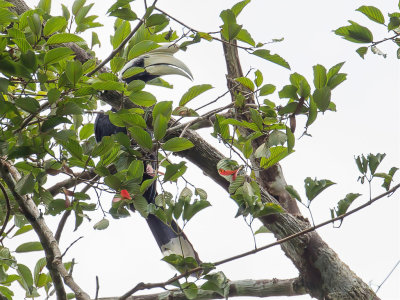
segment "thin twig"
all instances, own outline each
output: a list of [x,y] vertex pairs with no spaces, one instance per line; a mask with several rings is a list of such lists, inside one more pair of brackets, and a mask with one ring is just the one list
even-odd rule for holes
[[378,287],[375,292],[377,295],[377,293],[382,286],[391,275],[400,263],[400,260],[399,260],[392,269],[382,282]]
[[96,287],[95,300],[99,299],[98,298],[99,290],[100,287],[99,286],[99,279],[97,275],[96,276]]
[[62,257],[64,257],[68,250],[77,242],[84,237],[82,236],[80,237],[74,241],[69,245],[61,256]]

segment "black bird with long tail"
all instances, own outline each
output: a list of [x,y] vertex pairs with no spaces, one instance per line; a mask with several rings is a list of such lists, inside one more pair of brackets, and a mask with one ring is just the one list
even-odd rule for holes
[[[176,46],[164,46],[136,58],[128,62],[122,70],[120,78],[128,83],[134,80],[140,80],[147,82],[160,76],[174,74],[183,76],[192,79],[192,74],[186,65],[172,55],[179,50]],[[198,255],[186,236],[176,223],[175,220],[171,222],[170,226],[166,225],[159,219],[155,215],[149,214],[146,220],[160,249],[165,256],[172,254],[176,254],[185,257],[194,257],[199,264],[200,262]],[[100,142],[104,136],[108,136],[120,132],[127,133],[126,128],[116,126],[110,122],[108,115],[104,114],[98,114],[95,123],[95,133],[96,141]],[[155,204],[156,190],[156,183],[155,180],[143,195],[146,198],[147,202]],[[149,163],[143,176],[143,181],[147,179],[153,178],[154,174],[153,166]],[[130,69],[139,67],[145,70],[140,73],[129,77]]]

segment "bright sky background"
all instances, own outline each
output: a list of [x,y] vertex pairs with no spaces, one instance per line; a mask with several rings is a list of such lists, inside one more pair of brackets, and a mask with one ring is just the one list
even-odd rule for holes
[[[336,184],[317,197],[311,207],[315,221],[319,223],[330,218],[330,210],[349,192],[365,195],[355,201],[352,208],[368,200],[368,187],[357,182],[358,172],[353,156],[363,153],[387,153],[386,157],[378,170],[386,172],[393,166],[400,166],[399,127],[399,68],[395,46],[388,42],[378,47],[389,55],[385,58],[369,53],[364,61],[354,52],[358,45],[346,42],[331,31],[345,25],[349,19],[371,28],[377,41],[388,36],[384,27],[375,25],[355,9],[362,5],[376,5],[385,14],[398,10],[396,1],[316,1],[271,1],[253,0],[238,18],[238,23],[243,24],[257,42],[268,42],[275,38],[285,37],[283,42],[267,45],[267,49],[284,57],[290,64],[292,71],[239,51],[245,74],[250,68],[262,70],[265,83],[275,84],[278,91],[289,82],[289,76],[293,71],[302,74],[312,83],[312,65],[321,64],[327,68],[346,60],[342,72],[348,73],[348,80],[333,91],[332,99],[337,105],[337,113],[327,112],[325,116],[319,117],[309,131],[313,135],[296,141],[295,152],[282,162],[286,181],[297,189],[304,200],[304,180],[307,176],[333,180]],[[68,251],[65,260],[75,259],[74,280],[93,297],[95,293],[95,275],[100,277],[100,297],[121,295],[141,281],[146,282],[164,281],[174,275],[174,271],[161,261],[161,254],[144,220],[137,214],[122,220],[112,220],[107,231],[96,231],[91,227],[103,217],[100,211],[91,215],[92,222],[86,222],[72,234],[74,219],[70,218],[62,236],[61,247],[62,251],[80,236],[85,236]],[[383,200],[344,220],[340,229],[334,229],[330,225],[317,231],[351,269],[375,289],[384,279],[400,257],[399,194]],[[197,215],[184,229],[203,261],[216,261],[254,248],[252,234],[242,218],[234,219],[237,207],[225,192],[192,166],[185,177],[207,191],[212,206]],[[176,55],[189,66],[195,78],[193,82],[177,76],[167,77],[167,81],[174,84],[174,90],[152,87],[146,88],[162,100],[174,100],[176,104],[184,92],[193,85],[209,83],[216,87],[192,102],[194,108],[215,98],[226,91],[226,68],[219,42],[204,42]],[[298,276],[297,270],[279,248],[277,247],[218,267],[230,280],[249,279],[284,279]],[[221,22],[218,16],[221,10],[231,7],[236,1],[225,0],[215,1],[207,0],[199,1],[159,0],[158,5],[175,17],[199,31],[217,31]],[[110,52],[109,35],[113,33],[113,18],[103,17],[113,1],[96,1],[90,14],[97,14],[104,27],[96,29],[102,42],[102,48],[95,48],[99,58],[104,59]],[[382,299],[399,299],[400,268],[398,268],[380,290],[378,296]],[[36,253],[18,255],[18,259],[32,268],[40,256]],[[256,236],[258,247],[275,241],[271,233]],[[53,1],[52,14],[59,15],[61,2],[71,7],[72,1]],[[225,147],[211,139],[208,129],[200,132],[221,151],[228,153]],[[384,192],[379,179],[373,189],[373,196]],[[8,246],[18,245],[28,240],[24,234],[21,239],[13,239]],[[103,204],[107,211],[111,201],[110,195],[104,195]],[[46,220],[54,232],[57,225],[53,217]],[[138,7],[138,16],[142,9],[143,1],[135,1],[133,8]],[[217,106],[228,104],[230,100],[228,96],[218,102]],[[302,132],[302,123],[298,122],[296,133],[298,139]],[[39,1],[29,0],[28,5],[32,8]],[[176,194],[176,186],[170,185],[167,189]],[[182,27],[172,22],[179,35]],[[271,99],[283,104],[275,93]],[[309,295],[290,299],[310,299]],[[255,231],[260,226],[259,222],[254,222]]]

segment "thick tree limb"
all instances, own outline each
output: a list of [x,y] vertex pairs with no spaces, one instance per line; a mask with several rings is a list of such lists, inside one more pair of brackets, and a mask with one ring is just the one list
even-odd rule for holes
[[[268,280],[270,279],[256,280],[242,280],[229,282],[229,292],[228,297],[261,297],[284,296],[296,296],[305,294],[305,290],[303,287],[299,278],[295,278],[289,279],[282,280],[276,279]],[[174,289],[169,291],[154,294],[130,296],[125,300],[186,300],[187,298],[181,290]],[[199,289],[197,299],[223,299],[224,297],[215,292]],[[97,300],[118,300],[121,298],[115,297],[108,297],[104,298],[100,298]]]
[[67,299],[63,281],[74,291],[77,299],[82,300],[87,300],[91,298],[75,283],[72,277],[65,268],[62,262],[61,253],[51,231],[46,224],[41,212],[40,212],[32,199],[28,196],[22,196],[15,190],[15,183],[20,180],[21,176],[14,166],[9,162],[1,159],[0,164],[0,170],[1,176],[16,200],[24,215],[30,223],[38,236],[46,255],[47,266],[53,281],[58,300],[65,300]]

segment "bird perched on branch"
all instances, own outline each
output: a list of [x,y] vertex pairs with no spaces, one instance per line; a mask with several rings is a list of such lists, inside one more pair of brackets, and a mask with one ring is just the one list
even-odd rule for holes
[[[120,79],[128,83],[134,80],[141,80],[146,82],[163,75],[180,75],[192,79],[192,75],[188,67],[181,61],[172,56],[178,51],[178,47],[174,46],[163,46],[136,58],[128,62],[121,71]],[[201,263],[198,255],[184,233],[174,221],[168,226],[154,215],[149,214],[146,220],[155,239],[160,249],[165,256],[172,254],[195,258],[198,263]],[[111,123],[107,114],[98,114],[95,123],[95,133],[96,141],[100,142],[104,136],[108,136],[120,132],[127,133],[126,127],[118,127]],[[156,190],[156,182],[155,180],[143,195],[146,198],[147,202],[155,204]],[[153,178],[154,174],[154,165],[148,164],[142,181]],[[137,68],[143,68],[141,73],[131,72]],[[113,107],[112,111],[117,111]]]

